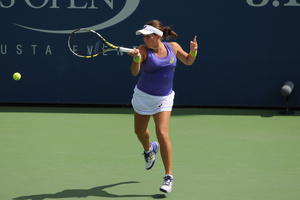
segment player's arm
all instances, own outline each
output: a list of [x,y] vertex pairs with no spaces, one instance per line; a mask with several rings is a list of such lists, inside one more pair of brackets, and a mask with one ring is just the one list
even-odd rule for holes
[[140,66],[142,62],[146,59],[147,55],[147,50],[145,46],[144,45],[140,45],[137,50],[136,48],[132,49],[134,50],[127,53],[133,57],[133,60],[131,66],[131,72],[133,76],[137,76],[139,74],[140,70]]
[[190,42],[190,53],[186,53],[179,44],[175,42],[171,42],[170,44],[174,51],[176,55],[176,57],[186,65],[192,65],[194,62],[195,61],[198,47],[197,43],[196,36],[195,36],[193,41]]

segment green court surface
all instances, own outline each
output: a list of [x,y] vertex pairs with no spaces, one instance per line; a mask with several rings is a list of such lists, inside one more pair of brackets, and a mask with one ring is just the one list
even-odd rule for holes
[[[149,171],[145,170],[141,147],[133,131],[133,112],[131,108],[74,108],[40,107],[10,107],[0,106],[0,200],[8,200],[77,199],[90,200],[113,199],[122,199],[141,200],[145,199],[210,200],[294,200],[300,198],[300,116],[298,110],[293,116],[283,116],[278,114],[278,110],[273,110],[186,108],[174,108],[170,124],[170,135],[173,146],[173,165],[174,181],[173,192],[169,194],[164,194],[159,191],[165,171],[159,154],[155,166]],[[149,126],[152,140],[156,140],[152,119]]]

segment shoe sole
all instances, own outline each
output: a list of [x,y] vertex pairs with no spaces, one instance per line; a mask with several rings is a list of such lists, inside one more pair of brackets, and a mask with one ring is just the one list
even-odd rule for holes
[[168,192],[168,191],[161,188],[160,187],[160,191],[166,193],[170,193],[171,191]]
[[145,169],[148,170],[149,170],[154,166],[155,160],[152,165],[148,168]]

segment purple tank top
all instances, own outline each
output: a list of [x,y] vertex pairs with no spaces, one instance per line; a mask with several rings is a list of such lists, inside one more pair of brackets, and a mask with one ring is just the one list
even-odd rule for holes
[[171,47],[167,42],[163,42],[166,48],[168,53],[166,57],[161,58],[156,55],[155,54],[152,49],[148,49],[148,53],[147,58],[141,65],[141,75],[137,84],[137,88],[142,91],[148,94],[156,96],[165,96],[171,94],[173,89],[173,81],[175,69],[177,61],[176,55]]

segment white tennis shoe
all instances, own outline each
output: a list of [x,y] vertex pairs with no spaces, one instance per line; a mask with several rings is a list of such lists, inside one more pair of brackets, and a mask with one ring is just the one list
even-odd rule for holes
[[167,175],[163,178],[164,180],[164,181],[161,187],[160,186],[160,191],[164,192],[165,193],[170,193],[172,191],[173,181],[173,177],[169,175]]
[[145,166],[147,170],[150,170],[153,166],[155,162],[156,158],[156,153],[158,152],[159,146],[157,142],[151,142],[151,149],[150,147],[151,151],[149,153],[145,152],[144,152],[145,164],[146,164]]

